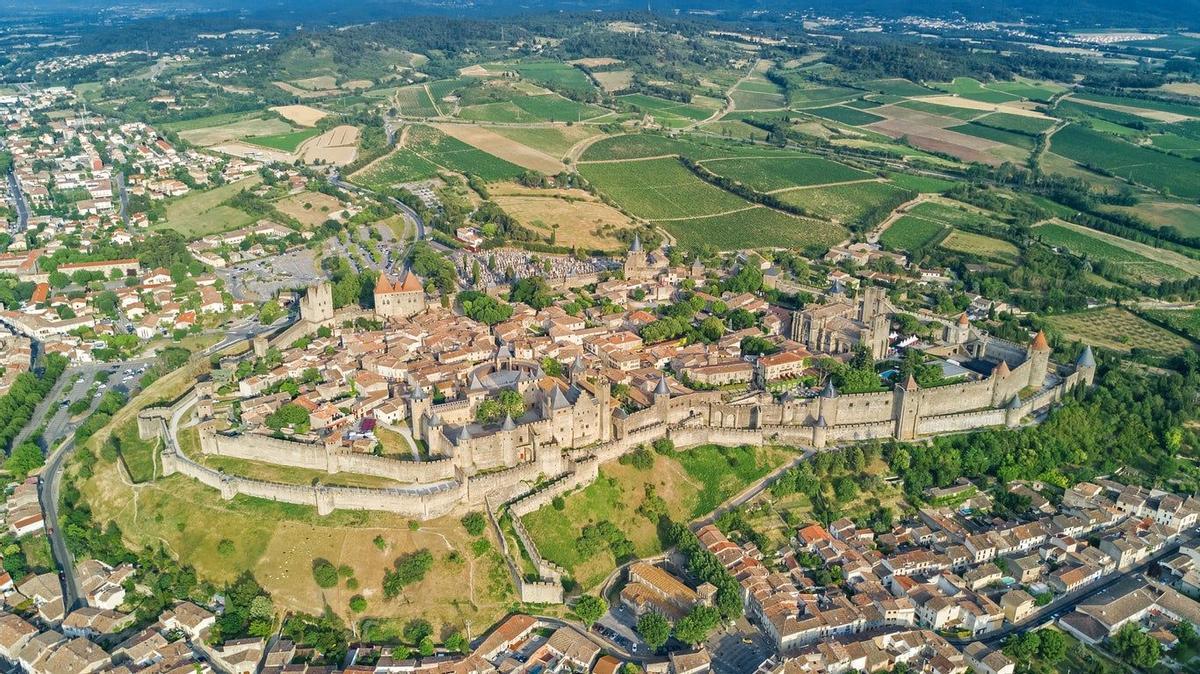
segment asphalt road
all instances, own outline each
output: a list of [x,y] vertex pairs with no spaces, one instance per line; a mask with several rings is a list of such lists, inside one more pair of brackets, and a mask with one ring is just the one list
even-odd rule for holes
[[1182,545],[1194,545],[1200,538],[1197,534],[1179,538],[1181,539],[1140,564],[1124,572],[1111,574],[1075,592],[1063,596],[1037,611],[1032,617],[1017,624],[1008,624],[1003,628],[977,637],[959,638],[947,638],[949,643],[959,646],[977,641],[993,646],[1001,642],[1011,634],[1027,630],[1049,619],[1055,619],[1071,611],[1081,603],[1093,597],[1123,580],[1143,573],[1158,561],[1176,553]]
[[[417,227],[417,239],[422,240],[426,239],[425,223],[417,212],[402,202],[392,197],[385,197],[389,202],[400,210],[403,214],[414,222]],[[335,170],[330,173],[329,180],[332,185],[340,189],[363,194],[369,194],[377,197],[381,196],[373,191],[354,185],[342,181],[339,174]]]
[[[70,369],[66,372],[46,402],[55,409],[44,435],[47,442],[54,442],[61,437],[65,437],[49,454],[45,465],[39,477],[39,499],[54,561],[59,568],[66,613],[84,604],[75,573],[75,564],[59,525],[59,506],[61,495],[62,469],[75,447],[74,432],[76,425],[70,418],[62,401],[78,399],[88,391],[94,382],[95,373],[101,370],[115,368],[105,387],[126,386],[131,397],[137,393],[138,374],[134,374],[129,381],[123,381],[126,375],[153,361],[152,357],[115,364],[92,364]],[[248,321],[232,326],[223,340],[202,351],[200,355],[209,356],[242,340],[249,339],[258,334],[273,331],[291,323],[296,316],[286,316],[270,325],[263,325],[255,321]],[[77,371],[81,376],[70,387],[65,399],[62,392]],[[101,396],[95,395],[88,413],[93,409]],[[27,425],[26,430],[38,427],[39,422]],[[45,415],[48,410],[43,408],[40,414]],[[86,418],[86,414],[81,414],[78,419]],[[41,419],[35,411],[35,420]]]
[[123,173],[118,172],[115,176],[115,180],[118,191],[120,207],[120,216],[123,223],[128,223],[128,193],[126,187],[125,177]]
[[18,218],[15,224],[15,231],[19,232],[23,232],[28,228],[29,212],[28,207],[14,173],[10,171],[7,177],[10,193],[16,207]]

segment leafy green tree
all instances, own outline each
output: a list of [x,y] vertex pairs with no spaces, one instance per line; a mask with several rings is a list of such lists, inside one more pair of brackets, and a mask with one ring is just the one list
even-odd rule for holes
[[269,300],[260,307],[258,314],[260,322],[268,325],[279,319],[284,313],[282,308],[276,300]]
[[479,536],[485,531],[487,520],[481,512],[473,511],[462,517],[460,521],[469,534],[473,536]]
[[1055,666],[1063,660],[1067,654],[1067,642],[1064,634],[1055,630],[1040,630],[1038,650],[1039,659],[1051,667]]
[[652,650],[657,651],[667,643],[671,632],[671,626],[667,618],[660,613],[652,611],[640,617],[636,625],[636,631],[642,639]]
[[354,595],[349,602],[349,606],[350,610],[356,613],[361,613],[367,609],[367,600],[361,595]]
[[44,456],[38,445],[32,442],[24,442],[12,450],[12,452],[5,462],[5,467],[17,481],[22,481],[33,471],[44,465]]
[[1161,644],[1151,636],[1141,631],[1138,625],[1134,623],[1127,623],[1110,640],[1113,652],[1130,664],[1141,669],[1148,670],[1153,669],[1158,663],[1162,654]]
[[406,623],[402,631],[402,636],[407,643],[415,645],[433,634],[433,629],[428,621],[421,619],[414,619]]
[[314,579],[319,587],[328,589],[337,586],[338,582],[338,573],[336,568],[327,560],[318,558],[312,561],[312,572]]
[[469,643],[465,636],[458,632],[454,632],[447,637],[444,642],[444,647],[450,651],[465,654],[470,651]]
[[675,625],[675,635],[679,640],[692,645],[703,643],[711,633],[720,623],[721,617],[717,608],[705,606],[697,606],[686,616]]
[[589,626],[597,621],[608,609],[607,603],[602,597],[586,594],[577,599],[574,610],[584,624]]
[[392,599],[399,595],[405,586],[415,583],[423,579],[433,565],[433,557],[429,550],[424,548],[396,559],[392,570],[385,571],[383,582],[383,591],[385,599]]

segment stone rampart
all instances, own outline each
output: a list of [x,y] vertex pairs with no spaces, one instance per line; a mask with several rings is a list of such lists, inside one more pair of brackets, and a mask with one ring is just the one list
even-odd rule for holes
[[331,474],[350,473],[376,476],[404,483],[426,483],[452,479],[454,475],[454,464],[449,458],[430,461],[406,461],[369,454],[354,453],[317,444],[277,438],[254,433],[226,434],[202,428],[200,434],[201,451],[208,454],[327,472]]
[[999,409],[988,409],[979,411],[921,418],[918,424],[918,433],[923,435],[932,434],[950,433],[979,428],[1004,425],[1006,421],[1006,411]]

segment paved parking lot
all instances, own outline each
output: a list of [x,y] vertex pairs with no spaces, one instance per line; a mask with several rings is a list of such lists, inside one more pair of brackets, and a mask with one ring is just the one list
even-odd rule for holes
[[743,618],[736,621],[735,626],[713,636],[706,644],[712,658],[713,669],[720,674],[747,674],[756,670],[760,664],[772,655],[772,649],[766,637]]
[[318,269],[313,251],[306,248],[300,248],[281,255],[246,262],[223,269],[216,270],[217,275],[224,279],[230,292],[236,299],[260,301],[272,297],[281,290],[285,290],[307,286],[325,277],[324,273]]

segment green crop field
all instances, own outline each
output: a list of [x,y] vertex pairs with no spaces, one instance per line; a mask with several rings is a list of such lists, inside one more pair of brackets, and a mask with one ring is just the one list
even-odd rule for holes
[[891,79],[871,80],[857,83],[861,88],[887,95],[904,97],[930,95],[938,93],[905,79],[895,78]]
[[286,152],[294,152],[303,142],[320,134],[320,129],[310,128],[291,132],[264,136],[252,136],[245,139],[249,143]]
[[931,177],[902,173],[888,173],[887,177],[896,185],[902,188],[916,191],[922,193],[939,193],[947,191],[956,184],[952,181]]
[[951,127],[947,130],[1010,145],[1031,152],[1035,146],[1035,140],[1032,136],[1000,129],[971,122],[963,125]]
[[1110,241],[1103,240],[1100,235],[1054,223],[1048,223],[1035,228],[1033,232],[1047,244],[1065,248],[1076,254],[1094,260],[1102,261],[1118,266],[1125,275],[1138,280],[1155,281],[1166,279],[1178,279],[1187,278],[1188,274],[1183,270],[1160,261],[1146,257]]
[[853,108],[863,110],[869,110],[873,108],[881,107],[884,103],[877,101],[864,98],[844,102],[842,105]]
[[1150,310],[1144,312],[1147,316],[1189,336],[1194,341],[1200,341],[1200,309],[1181,309],[1177,310]]
[[425,126],[413,126],[409,133],[408,147],[415,153],[435,164],[452,171],[476,175],[487,182],[516,178],[524,172],[522,168],[442,133],[434,128]]
[[155,228],[178,231],[189,239],[197,238],[214,233],[232,230],[251,224],[256,219],[249,214],[222,204],[242,190],[253,188],[261,182],[261,178],[255,175],[241,180],[208,190],[194,190],[179,198],[168,202],[166,208],[166,218]]
[[350,180],[355,183],[374,190],[379,190],[391,187],[397,184],[429,179],[438,175],[438,166],[406,148],[398,148],[390,154],[352,176]]
[[1049,102],[1052,97],[1064,89],[1058,85],[1038,84],[1018,80],[1010,82],[1006,81],[991,82],[986,85],[987,89],[1001,92],[1039,102]]
[[844,239],[847,234],[846,230],[835,224],[791,216],[765,207],[757,207],[726,214],[682,220],[658,221],[654,223],[668,230],[676,239],[678,244],[685,247],[711,245],[720,250],[732,250],[763,247],[814,248],[822,251]]
[[1189,138],[1172,133],[1168,133],[1151,136],[1151,142],[1155,147],[1175,153],[1189,159],[1196,157],[1200,157],[1200,139]]
[[895,250],[914,251],[934,242],[948,230],[947,225],[911,215],[904,215],[891,224],[883,233],[880,238],[880,242],[886,249]]
[[984,111],[943,105],[917,100],[910,100],[897,104],[901,107],[937,115],[965,121],[969,121],[986,114]]
[[661,123],[668,126],[684,126],[693,122],[703,120],[711,116],[712,111],[698,106],[642,94],[631,94],[617,97],[621,102],[634,107],[644,113],[652,115]]
[[775,83],[760,76],[754,76],[739,83],[730,94],[736,108],[742,110],[766,110],[784,108],[787,104],[786,93]]
[[811,214],[841,223],[856,223],[861,229],[873,226],[879,222],[858,223],[859,219],[881,205],[901,203],[908,194],[905,190],[885,182],[864,182],[859,183],[790,190],[775,194],[778,198],[787,203],[801,207]]
[[639,161],[580,165],[580,172],[593,186],[635,216],[650,220],[673,218],[704,216],[750,207],[748,202],[703,181],[673,157]]
[[1006,241],[974,233],[955,230],[946,236],[939,245],[945,249],[995,260],[1010,264],[1015,262],[1019,254],[1019,250],[1012,244]]
[[703,139],[692,137],[674,139],[658,134],[647,133],[618,135],[603,139],[588,147],[581,158],[581,163],[658,157],[666,155],[683,155],[697,161],[711,159],[745,157],[787,157],[794,158],[806,156],[790,150],[759,146],[752,146],[720,139]]
[[967,77],[959,77],[948,83],[935,83],[933,86],[953,94],[972,100],[995,104],[1017,101],[1020,97],[1006,92],[987,88],[980,81]]
[[974,120],[974,123],[1014,132],[1035,136],[1048,130],[1053,127],[1056,121],[1052,119],[1032,117],[1007,113],[991,113]]
[[802,108],[827,106],[842,101],[858,98],[863,93],[859,90],[836,86],[817,87],[802,89],[793,89],[789,91],[791,105]]
[[581,157],[581,161],[606,161],[632,159],[682,153],[691,144],[655,134],[629,134],[611,137],[601,140],[588,147]]
[[818,157],[780,157],[776,158],[745,158],[706,160],[700,163],[707,169],[727,178],[739,181],[757,191],[766,192],[800,186],[818,185],[855,180],[872,179],[872,174]]
[[884,118],[858,109],[837,105],[823,108],[811,108],[806,110],[807,113],[853,126],[861,126],[885,120]]
[[547,95],[516,97],[512,102],[519,108],[529,114],[546,121],[557,121],[562,122],[587,120],[610,112],[601,107],[579,103],[555,94]]
[[534,128],[499,126],[490,129],[496,133],[525,145],[555,156],[561,156],[577,143],[585,139],[601,134],[595,127],[583,125],[544,127]]
[[1164,355],[1172,355],[1189,348],[1195,348],[1195,343],[1145,320],[1126,310],[1110,307],[1104,309],[1052,316],[1047,319],[1052,327],[1070,338],[1096,346],[1128,353],[1133,347],[1145,349]]
[[1067,99],[1060,102],[1056,110],[1059,115],[1067,119],[1086,119],[1096,130],[1116,135],[1129,136],[1141,135],[1140,127],[1149,122],[1146,118],[1126,112],[1084,104],[1071,99]]
[[1167,201],[1154,201],[1144,200],[1133,206],[1124,207],[1116,206],[1110,206],[1103,209],[1124,213],[1135,216],[1158,228],[1172,227],[1183,235],[1191,237],[1200,237],[1200,206],[1192,204]]
[[162,124],[162,128],[177,132],[193,130],[230,124],[243,121],[262,118],[265,114],[261,111],[250,111],[221,114]]
[[476,78],[462,77],[464,78],[456,78],[432,81],[427,85],[432,96],[434,103],[439,106],[443,105],[442,100],[443,98],[460,90],[478,81]]
[[1072,98],[1088,101],[1117,105],[1126,107],[1165,112],[1193,117],[1200,118],[1200,106],[1193,105],[1185,103],[1109,95],[1097,94],[1083,92],[1071,94]]
[[1053,151],[1086,166],[1093,165],[1119,176],[1156,189],[1168,191],[1173,195],[1191,199],[1200,199],[1200,173],[1195,162],[1137,146],[1077,125],[1072,124],[1054,134],[1052,141]]
[[439,108],[433,103],[424,85],[414,85],[399,88],[395,90],[395,101],[400,113],[405,116],[433,117],[439,115]]
[[981,213],[968,209],[964,206],[960,206],[934,201],[925,201],[912,208],[909,213],[925,219],[942,223],[951,226],[990,228],[997,228],[1001,226],[997,221]]
[[501,73],[515,70],[523,79],[557,91],[567,91],[581,93],[588,93],[594,90],[591,80],[583,71],[569,64],[558,61],[532,61],[517,63],[498,63],[482,64],[484,68],[493,73]]
[[464,106],[458,110],[458,117],[465,120],[494,123],[526,123],[540,121],[520,108],[511,100],[481,104]]

